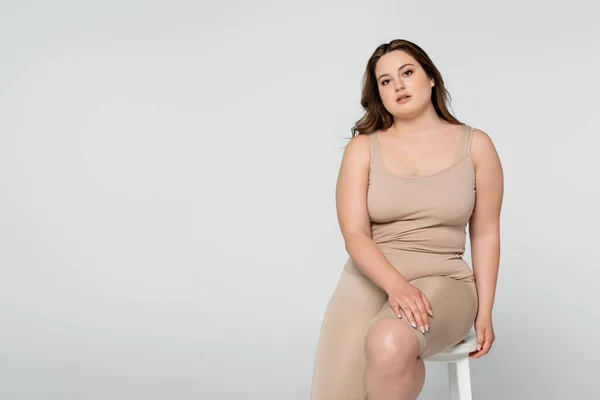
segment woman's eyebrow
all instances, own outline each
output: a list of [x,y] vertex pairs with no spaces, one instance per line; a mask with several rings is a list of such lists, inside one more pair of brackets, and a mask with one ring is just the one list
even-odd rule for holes
[[[406,63],[408,64],[405,64],[398,68],[398,70],[400,70],[405,67],[409,65],[414,65],[410,63]],[[387,74],[384,74],[380,75],[377,79],[378,81],[381,77],[385,76],[389,76],[389,74],[385,73]]]

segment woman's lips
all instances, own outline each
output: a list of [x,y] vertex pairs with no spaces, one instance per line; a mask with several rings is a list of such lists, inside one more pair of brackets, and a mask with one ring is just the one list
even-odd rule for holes
[[408,102],[410,100],[411,96],[406,96],[408,97],[405,97],[399,100],[397,100],[397,104],[398,103],[402,104]]

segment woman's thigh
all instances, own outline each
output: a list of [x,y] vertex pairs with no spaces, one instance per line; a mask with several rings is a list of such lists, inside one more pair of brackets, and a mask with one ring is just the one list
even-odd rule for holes
[[387,297],[386,293],[372,282],[368,277],[343,271],[341,275],[339,282],[326,308],[319,336],[314,367],[311,395],[311,400],[339,399],[350,400],[363,400],[365,396],[363,377],[366,362],[364,346],[366,334],[371,323],[386,301]]
[[394,313],[387,299],[373,321],[385,317],[395,319],[399,323],[407,325],[418,338],[420,349],[420,357],[425,358],[446,349],[461,341],[471,329],[477,312],[478,303],[475,283],[462,281],[447,277],[437,276],[428,276],[409,281],[423,292],[432,305],[433,316],[429,318],[430,330],[423,333],[417,328],[413,328],[406,317],[398,318]]

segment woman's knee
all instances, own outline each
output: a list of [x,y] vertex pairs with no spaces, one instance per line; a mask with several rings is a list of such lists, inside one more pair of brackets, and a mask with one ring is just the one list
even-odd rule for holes
[[411,328],[397,320],[388,317],[379,319],[372,323],[367,333],[365,341],[365,353],[367,362],[388,370],[402,370],[408,365],[414,362],[420,352],[419,342],[414,332],[409,331]]

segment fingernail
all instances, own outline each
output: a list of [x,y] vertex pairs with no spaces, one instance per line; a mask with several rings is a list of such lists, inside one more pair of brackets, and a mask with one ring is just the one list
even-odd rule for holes
[[413,322],[410,324],[414,327],[412,328],[416,328],[417,327],[415,322]]
[[482,345],[481,344],[477,344],[477,350],[480,351],[482,347]]
[[425,333],[425,329],[421,324],[420,329],[422,333]]
[[397,316],[398,318],[402,318],[401,314],[398,314]]
[[426,331],[429,331],[429,325],[427,324],[425,325]]

